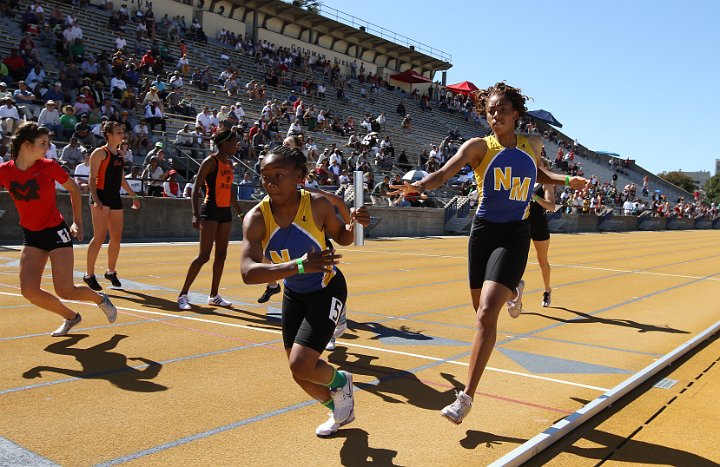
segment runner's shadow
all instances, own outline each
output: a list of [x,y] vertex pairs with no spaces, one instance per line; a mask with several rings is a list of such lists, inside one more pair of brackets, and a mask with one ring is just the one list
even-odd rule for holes
[[635,328],[641,333],[652,332],[660,332],[671,333],[688,334],[690,332],[665,326],[664,327],[647,324],[639,323],[635,321],[626,319],[608,319],[591,315],[587,313],[569,309],[564,307],[550,307],[552,308],[565,311],[577,315],[579,318],[564,319],[536,312],[523,312],[523,315],[534,315],[569,324],[601,324],[624,327]]
[[507,437],[486,432],[471,430],[466,431],[466,437],[460,440],[460,445],[466,449],[475,449],[479,446],[484,444],[486,448],[492,449],[497,446],[500,446],[504,443],[523,444],[527,439]]
[[393,466],[400,465],[393,462],[398,453],[397,451],[379,448],[373,448],[369,446],[369,435],[366,431],[356,428],[352,429],[342,429],[335,434],[332,438],[347,438],[340,451],[341,465],[354,467],[374,465],[383,466]]
[[576,443],[563,449],[567,452],[588,459],[599,459],[617,462],[647,465],[651,464],[704,467],[717,467],[718,463],[694,453],[657,444],[637,440],[594,429],[584,434],[580,439],[588,440],[598,447],[579,447]]
[[[349,352],[343,347],[339,346],[329,356],[329,360],[342,369],[357,375],[365,375],[378,379],[370,383],[354,382],[355,386],[379,397],[386,403],[406,403],[422,409],[433,410],[439,410],[454,400],[453,389],[461,386],[454,376],[445,373],[441,374],[445,381],[433,384],[441,389],[432,387],[430,382],[421,381],[413,372],[381,365],[372,364],[378,357]],[[349,357],[354,357],[354,361],[349,361]]]
[[[264,314],[251,312],[240,308],[219,309],[214,307],[205,306],[201,306],[195,303],[192,304],[192,310],[187,311],[179,310],[178,305],[176,301],[150,295],[141,292],[133,291],[125,291],[129,296],[116,296],[119,298],[123,298],[142,306],[174,313],[188,313],[200,315],[217,316],[225,317],[236,320],[241,320],[261,328],[268,329],[279,329],[281,320],[269,318]],[[230,310],[233,312],[224,312],[218,310]]]
[[402,326],[399,328],[392,328],[376,322],[362,322],[364,323],[353,322],[351,329],[355,331],[362,330],[376,334],[370,340],[379,340],[385,338],[396,338],[414,341],[423,341],[432,340],[434,339],[430,336],[425,335],[421,332],[411,330],[406,326]]
[[[27,379],[43,378],[42,372],[52,372],[76,378],[85,379],[106,380],[120,389],[139,392],[151,392],[166,391],[168,387],[149,381],[157,376],[162,368],[161,364],[143,357],[127,357],[121,353],[110,351],[116,348],[120,341],[129,336],[116,334],[107,341],[85,349],[72,347],[81,340],[87,338],[88,334],[76,334],[47,346],[44,351],[60,355],[73,356],[81,365],[83,370],[78,370],[48,366],[37,366],[23,373],[23,377]],[[136,368],[128,365],[129,359],[141,362]]]

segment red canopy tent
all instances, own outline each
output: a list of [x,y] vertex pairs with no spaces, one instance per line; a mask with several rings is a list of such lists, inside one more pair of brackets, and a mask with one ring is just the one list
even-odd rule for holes
[[446,86],[446,88],[453,92],[458,93],[463,95],[467,95],[474,91],[478,90],[477,86],[472,83],[468,81],[463,81],[463,82],[456,84]]
[[411,69],[409,69],[394,75],[390,75],[391,79],[407,83],[430,83],[433,81],[429,78],[427,78]]

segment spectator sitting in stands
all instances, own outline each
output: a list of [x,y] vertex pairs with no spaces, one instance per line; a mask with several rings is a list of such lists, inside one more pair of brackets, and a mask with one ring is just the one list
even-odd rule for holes
[[63,135],[71,135],[74,133],[76,124],[79,122],[75,114],[74,108],[70,105],[66,105],[63,109],[63,115],[60,116],[60,123],[63,128]]
[[139,121],[133,128],[131,140],[131,147],[136,149],[139,155],[140,153],[140,147],[145,147],[146,152],[150,150],[152,142],[145,118],[143,116]]
[[287,136],[303,136],[303,132],[302,127],[298,119],[294,119],[296,120],[289,126],[287,133]]
[[9,56],[8,56],[3,59],[3,63],[7,66],[9,75],[13,81],[19,81],[25,78],[27,73],[26,66],[26,62],[24,58],[20,56],[17,48],[12,48]]
[[176,176],[177,172],[173,169],[168,171],[166,177],[165,181],[163,184],[163,192],[162,196],[169,198],[178,198],[182,197],[179,184],[176,180]]
[[61,106],[64,99],[64,93],[62,89],[62,83],[56,81],[51,88],[41,97],[45,101],[53,100],[59,108]]
[[11,135],[20,120],[20,114],[15,106],[15,102],[12,97],[5,98],[5,104],[0,109],[0,122],[2,122],[2,132],[3,136],[7,135]]
[[85,148],[81,147],[81,151],[83,155],[83,161],[76,166],[74,172],[74,178],[82,193],[89,193],[89,185],[88,181],[90,174],[90,151]]
[[401,128],[409,130],[412,126],[412,120],[409,114],[406,114],[401,124]]
[[89,119],[88,114],[82,114],[80,121],[75,126],[73,136],[86,146],[93,148],[97,147],[97,142],[95,137],[89,124]]
[[163,169],[159,167],[157,156],[153,156],[148,164],[142,173],[141,178],[145,181],[147,181],[147,196],[158,197],[162,197],[163,189],[163,185],[165,178]]
[[47,128],[55,133],[59,139],[65,140],[64,131],[60,121],[60,115],[55,102],[51,100],[46,102],[45,107],[40,113],[38,120],[38,124],[42,127]]
[[65,146],[61,152],[61,155],[58,162],[74,170],[77,165],[83,162],[84,156],[82,149],[77,138],[71,136],[69,143]]
[[145,107],[145,119],[149,124],[151,132],[155,131],[155,125],[161,125],[161,130],[164,134],[166,131],[166,120],[164,114],[161,109],[158,103],[153,101]]
[[208,106],[204,106],[202,112],[196,116],[196,127],[202,127],[203,133],[207,135],[210,134],[212,120],[211,122],[211,117],[210,111]]

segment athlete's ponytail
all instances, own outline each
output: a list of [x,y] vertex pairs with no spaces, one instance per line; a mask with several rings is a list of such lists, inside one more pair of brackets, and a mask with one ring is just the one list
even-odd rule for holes
[[27,121],[22,123],[14,130],[11,141],[11,156],[13,160],[18,159],[20,148],[26,141],[34,144],[37,138],[43,135],[49,135],[49,131],[47,128],[39,126],[37,122]]

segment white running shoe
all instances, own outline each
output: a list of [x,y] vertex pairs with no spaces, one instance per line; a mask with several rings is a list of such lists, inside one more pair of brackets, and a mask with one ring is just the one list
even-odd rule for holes
[[347,329],[347,313],[346,315],[347,306],[344,306],[341,312],[339,317],[333,334],[333,338],[337,339],[343,335]]
[[209,296],[208,299],[208,303],[209,305],[213,305],[221,307],[231,307],[233,303],[228,301],[224,300],[219,294],[215,296]]
[[462,391],[456,391],[456,401],[441,410],[441,415],[442,415],[451,421],[456,424],[460,424],[466,416],[470,413],[472,406],[472,398]]
[[319,425],[316,430],[316,435],[319,437],[327,437],[337,432],[340,427],[344,426],[349,424],[355,420],[354,410],[350,415],[344,422],[340,423],[336,423],[334,416],[332,412],[329,413],[329,417],[327,421]]
[[524,280],[521,279],[516,289],[517,297],[513,300],[507,301],[507,310],[511,317],[515,318],[519,317],[522,312],[522,295],[525,283],[524,284]]
[[99,293],[103,299],[102,301],[98,306],[105,314],[109,322],[112,323],[116,321],[117,315],[117,311],[115,307],[110,300],[108,296],[104,293]]
[[332,351],[336,349],[336,341],[334,337],[332,338],[331,338],[327,345],[326,344],[325,350]]
[[546,292],[548,291],[544,292],[543,291],[542,307],[549,307],[551,303],[551,292]]
[[346,384],[342,387],[331,391],[331,395],[333,399],[334,405],[333,417],[335,421],[341,425],[352,415],[354,415],[354,403],[352,374],[341,369],[340,372],[344,374],[347,380]]
[[69,320],[64,320],[60,327],[50,334],[53,337],[61,337],[67,335],[70,330],[76,325],[80,323],[82,319],[80,314],[78,312],[75,317]]
[[183,295],[178,296],[177,301],[179,310],[188,311],[186,310],[191,310],[191,306],[189,302],[188,298],[186,294],[181,294]]

